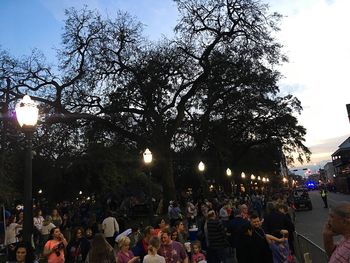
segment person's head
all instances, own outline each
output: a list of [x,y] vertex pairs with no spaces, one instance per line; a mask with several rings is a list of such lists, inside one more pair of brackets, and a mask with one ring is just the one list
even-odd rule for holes
[[7,224],[10,225],[11,223],[15,223],[16,221],[16,216],[15,215],[11,215],[7,220]]
[[154,231],[154,228],[151,226],[147,226],[146,228],[145,226],[144,233],[144,238],[145,240],[149,240],[153,235]]
[[85,232],[86,239],[87,238],[89,239],[93,237],[93,232],[91,228],[87,228]]
[[256,229],[260,228],[262,223],[261,222],[260,217],[256,214],[252,214],[250,218],[251,224],[254,229]]
[[248,213],[248,206],[244,204],[243,204],[239,206],[239,214],[242,215],[247,215]]
[[52,239],[55,239],[56,240],[60,239],[61,233],[59,227],[55,227],[51,229],[50,232],[49,236],[51,236],[48,238]]
[[342,235],[346,234],[350,235],[350,203],[348,202],[342,202],[330,210],[328,221],[328,223],[332,231],[337,234],[342,234]]
[[78,240],[84,236],[84,229],[81,227],[76,227],[73,232],[73,237],[77,240]]
[[171,240],[176,241],[178,241],[178,232],[176,228],[174,226],[172,229],[171,227],[171,232],[170,237],[171,235]]
[[213,210],[209,210],[208,213],[208,219],[215,219],[216,217],[215,211]]
[[28,245],[24,243],[20,243],[15,247],[16,262],[21,263],[33,262],[35,258],[33,251],[33,249]]
[[18,218],[19,220],[23,220],[24,216],[24,212],[22,211],[21,210],[18,214]]
[[160,247],[160,241],[159,237],[155,236],[153,236],[149,241],[148,251],[153,255],[155,255]]
[[157,221],[157,226],[155,226],[160,228],[158,229],[163,229],[167,227],[167,224],[164,218],[159,218],[158,223]]
[[34,211],[33,216],[36,217],[42,216],[42,210],[40,208],[36,208]]
[[288,209],[284,204],[278,204],[280,203],[276,204],[276,210],[280,213],[286,214],[284,213],[286,213]]
[[184,221],[179,221],[181,220],[177,221],[176,220],[175,226],[178,232],[180,233],[185,232],[185,226],[183,222]]
[[118,246],[121,251],[128,251],[129,249],[130,244],[130,240],[129,237],[125,236],[124,236],[120,237],[120,238],[118,242]]
[[161,240],[162,244],[165,244],[166,245],[171,243],[172,242],[171,237],[171,231],[168,229],[164,229],[164,231],[162,231],[161,236]]
[[201,245],[200,241],[195,241],[192,245],[192,250],[194,254],[196,254],[200,252],[201,252]]
[[52,217],[56,217],[59,216],[58,210],[55,208],[52,210],[51,216],[52,214]]

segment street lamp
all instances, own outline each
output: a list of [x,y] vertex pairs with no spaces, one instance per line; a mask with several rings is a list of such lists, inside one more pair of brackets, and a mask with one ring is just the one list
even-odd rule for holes
[[251,180],[255,180],[256,176],[255,178],[254,174],[251,175]]
[[144,162],[148,167],[149,179],[149,196],[150,194],[149,201],[149,224],[152,224],[153,214],[154,213],[153,210],[152,193],[151,178],[151,169],[150,171],[149,166],[151,163],[153,158],[152,153],[148,148],[147,148],[143,154],[143,158]]
[[198,165],[198,169],[200,172],[204,172],[205,168],[205,165],[201,160]]
[[[230,168],[227,168],[226,171],[227,178],[228,176],[230,178],[232,176],[232,172]],[[231,179],[230,183],[231,185],[231,193],[233,196],[234,192],[234,183]]]
[[24,190],[24,214],[23,237],[23,241],[30,243],[33,230],[33,217],[32,182],[32,138],[38,118],[39,111],[36,104],[31,100],[30,96],[26,95],[19,102],[16,106],[16,116],[17,120],[25,135],[25,141],[26,139],[25,147],[26,151],[25,160],[25,167]]
[[244,179],[246,178],[246,176],[244,172],[241,173],[241,178]]

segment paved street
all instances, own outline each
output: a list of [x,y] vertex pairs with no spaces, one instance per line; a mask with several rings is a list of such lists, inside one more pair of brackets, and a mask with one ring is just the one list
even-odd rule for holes
[[[323,248],[322,232],[323,224],[327,221],[328,213],[328,209],[323,208],[323,203],[319,193],[319,191],[310,191],[309,194],[312,201],[313,207],[313,211],[301,211],[296,213],[296,231],[309,239],[315,243],[319,246]],[[350,195],[346,195],[338,193],[328,193],[328,201],[329,207],[333,206],[337,203],[341,201],[350,201]]]

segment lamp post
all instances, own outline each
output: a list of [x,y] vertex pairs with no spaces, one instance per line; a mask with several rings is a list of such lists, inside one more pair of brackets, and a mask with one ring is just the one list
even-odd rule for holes
[[154,215],[153,209],[152,194],[151,177],[151,171],[149,167],[151,163],[153,158],[152,153],[148,148],[147,148],[143,154],[144,163],[145,163],[148,168],[149,178],[149,215],[149,224],[151,224],[152,226],[153,220],[153,213]]
[[25,167],[24,190],[24,214],[23,237],[24,242],[31,242],[31,238],[33,231],[33,217],[32,182],[32,139],[36,124],[38,119],[38,115],[39,111],[35,103],[31,100],[30,96],[26,95],[20,100],[15,109],[16,113],[17,120],[25,135]]
[[207,187],[208,185],[205,179],[204,173],[205,169],[206,168],[204,163],[201,160],[198,164],[197,168],[199,172],[200,188],[200,198],[204,198],[207,195],[208,191]]
[[[227,168],[226,170],[226,174],[228,178],[231,178],[232,176],[232,172],[230,168]],[[231,187],[231,194],[233,197],[234,193],[234,183],[231,179],[230,181]]]

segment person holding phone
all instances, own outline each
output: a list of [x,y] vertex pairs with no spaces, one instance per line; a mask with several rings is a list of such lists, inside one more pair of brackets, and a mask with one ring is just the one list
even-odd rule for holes
[[56,227],[51,229],[49,239],[46,243],[44,247],[43,255],[48,258],[48,263],[64,263],[65,261],[64,250],[67,245],[67,242],[63,235],[58,227]]

